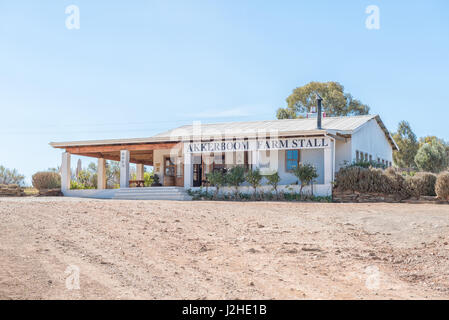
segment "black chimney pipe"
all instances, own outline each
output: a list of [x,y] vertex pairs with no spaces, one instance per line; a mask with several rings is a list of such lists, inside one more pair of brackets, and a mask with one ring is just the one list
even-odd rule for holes
[[317,93],[316,92],[317,106],[317,129],[322,129],[322,100],[321,96]]

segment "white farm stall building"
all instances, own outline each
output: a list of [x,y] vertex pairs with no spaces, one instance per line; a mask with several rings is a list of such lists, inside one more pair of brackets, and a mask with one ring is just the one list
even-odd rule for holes
[[[398,147],[378,115],[364,115],[360,116],[332,117],[223,123],[211,124],[195,123],[164,132],[148,138],[62,142],[51,142],[52,147],[65,149],[62,159],[62,190],[65,195],[102,198],[121,198],[138,199],[171,198],[169,193],[175,191],[179,199],[185,199],[184,190],[199,188],[207,184],[207,174],[215,170],[226,170],[238,164],[249,170],[259,167],[263,175],[277,171],[281,177],[280,188],[297,188],[297,179],[291,171],[300,163],[310,163],[316,167],[318,176],[313,186],[315,195],[330,195],[335,174],[342,166],[358,160],[364,160],[378,162],[388,166],[392,165],[392,152]],[[70,190],[70,181],[71,173],[70,158],[71,154],[98,158],[98,190]],[[130,188],[130,163],[136,163],[137,180],[143,179],[144,166],[152,166],[154,171],[159,177],[163,187],[138,188]],[[105,160],[120,161],[120,189],[106,190]],[[242,184],[242,192],[250,188]],[[137,192],[141,197],[134,197]]]

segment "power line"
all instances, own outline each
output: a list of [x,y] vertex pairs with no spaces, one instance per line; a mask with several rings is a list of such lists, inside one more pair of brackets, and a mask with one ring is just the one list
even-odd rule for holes
[[[97,127],[102,126],[102,127],[113,126],[128,126],[141,125],[150,126],[159,124],[178,124],[182,123],[184,124],[188,124],[195,121],[204,121],[213,119],[217,120],[217,118],[204,118],[196,120],[163,120],[147,122],[127,122],[105,123],[95,123],[73,124],[48,124],[40,125],[41,128],[56,127],[86,127],[93,126]],[[121,132],[119,133],[138,132],[147,132],[154,128],[128,129],[123,130],[115,128],[110,130],[74,130],[52,131],[44,131],[36,129],[31,131],[18,130],[10,131],[0,131],[0,134],[13,134],[17,135],[26,134],[37,134],[41,135],[50,134],[59,134],[92,133],[114,133]],[[221,122],[227,122],[223,119],[234,119],[235,117],[229,117],[219,119],[223,121],[215,121],[218,123]],[[262,114],[258,116],[265,116],[269,114]],[[251,116],[238,117],[241,118],[247,118]],[[168,129],[172,129],[164,127],[160,130]]]

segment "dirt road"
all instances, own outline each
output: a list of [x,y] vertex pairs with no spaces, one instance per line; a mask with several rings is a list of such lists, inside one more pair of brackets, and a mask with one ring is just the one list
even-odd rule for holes
[[[0,198],[0,299],[248,299],[352,299],[449,298],[449,205],[375,204],[249,203],[87,200],[64,198]],[[77,269],[79,269],[79,289],[76,289]]]

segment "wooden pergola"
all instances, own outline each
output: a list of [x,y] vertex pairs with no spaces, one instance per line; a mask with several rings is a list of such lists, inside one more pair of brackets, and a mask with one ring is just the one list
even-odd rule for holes
[[176,147],[178,143],[141,143],[139,144],[124,144],[102,145],[76,146],[55,146],[55,148],[65,149],[65,151],[73,155],[83,156],[97,158],[102,158],[107,160],[120,161],[120,152],[127,149],[130,153],[130,157],[129,162],[132,163],[153,166],[153,150],[162,149],[170,149]]
[[116,161],[120,162],[120,187],[129,187],[129,164],[132,163],[136,164],[137,181],[142,181],[144,173],[144,165],[154,166],[154,150],[171,149],[180,149],[182,144],[178,142],[138,141],[139,139],[112,140],[89,141],[50,143],[52,147],[65,150],[62,156],[61,175],[61,182],[62,190],[70,190],[71,170],[70,162],[71,155],[75,155],[96,158],[98,159],[98,189],[106,189],[106,160]]

